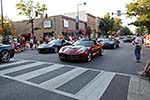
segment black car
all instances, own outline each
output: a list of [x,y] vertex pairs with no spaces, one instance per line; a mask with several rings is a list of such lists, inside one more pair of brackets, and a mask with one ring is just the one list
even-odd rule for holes
[[67,45],[71,45],[71,42],[68,41],[63,39],[54,39],[56,40],[52,40],[47,43],[40,44],[37,49],[39,53],[43,53],[52,52],[57,53],[61,47]]
[[120,45],[120,41],[114,38],[105,38],[101,39],[100,41],[97,41],[103,44],[103,47],[104,49],[109,48],[113,48],[114,49],[120,46],[119,43]]
[[133,40],[133,38],[129,37],[125,37],[124,39],[123,37],[123,42],[127,42],[131,43]]
[[14,57],[14,52],[15,54],[14,49],[15,48],[9,45],[0,44],[0,62],[4,62],[5,63],[9,61],[10,59],[10,58]]

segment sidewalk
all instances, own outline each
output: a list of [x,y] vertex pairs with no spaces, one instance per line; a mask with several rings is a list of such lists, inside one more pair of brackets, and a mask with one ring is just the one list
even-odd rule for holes
[[129,84],[128,97],[128,99],[126,100],[150,100],[150,84],[149,80],[143,79],[142,77],[138,76],[133,76],[135,77],[130,77],[132,78]]

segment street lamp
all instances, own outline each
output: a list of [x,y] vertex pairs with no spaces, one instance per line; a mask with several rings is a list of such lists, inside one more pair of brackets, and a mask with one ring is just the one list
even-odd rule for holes
[[4,31],[4,26],[3,19],[4,21],[3,16],[3,7],[2,0],[1,1],[1,18],[2,30],[2,35],[4,36],[5,35],[3,31]]
[[82,5],[86,5],[86,2],[78,4],[77,5],[77,10],[76,23],[76,30],[80,29],[79,28],[79,6]]

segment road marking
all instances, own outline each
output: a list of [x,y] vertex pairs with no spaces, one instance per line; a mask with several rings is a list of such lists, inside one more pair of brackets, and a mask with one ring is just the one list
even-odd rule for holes
[[0,68],[9,66],[19,64],[26,62],[28,62],[28,60],[22,60],[20,61],[7,63],[3,64],[5,65],[0,65]]
[[45,64],[42,62],[36,62],[29,64],[20,66],[13,68],[8,69],[0,71],[0,76],[2,74],[6,74],[17,71],[28,68],[33,67],[35,66]]
[[[133,75],[126,74],[114,72],[101,71],[99,70],[89,68],[85,68],[74,66],[65,65],[61,64],[57,64],[53,63],[54,65],[49,66],[45,68],[39,69],[34,71],[19,75],[20,76],[13,77],[6,75],[6,74],[28,68],[44,64],[53,64],[48,62],[33,61],[33,63],[25,65],[21,65],[14,68],[11,68],[11,65],[20,64],[26,62],[32,62],[29,60],[18,60],[20,61],[11,62],[7,64],[1,65],[0,64],[0,68],[10,66],[10,68],[8,69],[1,70],[0,73],[1,76],[7,78],[21,82],[27,84],[43,89],[50,91],[56,92],[56,93],[64,95],[70,97],[82,100],[99,100],[111,82],[111,81],[115,75],[116,74],[118,74],[126,76],[131,76],[128,93],[128,100],[133,100],[133,98],[135,99],[132,94],[134,93],[138,93],[136,95],[134,95],[138,97],[139,93],[138,92],[139,86],[139,81],[137,76]],[[100,71],[100,73],[91,81],[79,91],[75,94],[67,93],[63,91],[55,89],[57,88],[64,84],[73,79],[79,75],[83,73],[88,70],[93,70]],[[60,75],[44,82],[40,84],[33,83],[27,80],[47,73],[60,68],[65,67],[65,66],[69,67],[73,67],[76,69],[71,70]],[[143,92],[142,90],[141,92]]]
[[14,77],[19,80],[27,80],[41,75],[46,73],[57,69],[63,67],[63,65],[53,64],[55,65],[48,66],[48,67],[37,70],[24,74]]
[[52,90],[53,90],[67,82],[71,80],[77,76],[88,70],[89,69],[81,68],[76,68],[72,70],[61,75],[59,75],[59,76],[47,81],[40,84],[41,86],[47,89]]
[[77,93],[76,95],[78,99],[79,98],[81,100],[99,100],[99,99],[103,94],[109,85],[111,81],[115,75],[115,73],[109,72],[103,72],[99,74],[96,78],[96,79],[89,83],[89,85],[88,85]]

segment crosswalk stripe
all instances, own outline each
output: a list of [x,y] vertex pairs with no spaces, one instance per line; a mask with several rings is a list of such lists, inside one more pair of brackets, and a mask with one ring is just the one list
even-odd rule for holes
[[147,88],[147,86],[146,86],[147,84],[149,88],[149,82],[146,80],[139,78],[141,77],[136,76],[132,76],[130,79],[128,91],[128,95],[127,100],[137,100],[142,97],[139,97],[142,95],[146,87]]
[[36,62],[29,64],[20,66],[13,68],[8,69],[0,71],[0,74],[6,74],[17,71],[28,68],[36,66],[43,64],[45,63],[43,62]]
[[77,98],[80,98],[80,100],[99,100],[100,98],[103,94],[109,85],[111,81],[115,75],[115,73],[108,72],[104,72],[101,76],[101,73],[98,78],[93,82],[92,82],[90,86],[89,86],[84,90],[79,91],[82,93],[77,93]]
[[40,84],[40,86],[41,86],[49,90],[53,90],[67,82],[71,80],[77,76],[88,70],[89,69],[81,68],[76,68],[74,69],[59,76],[47,81]]
[[23,61],[19,61],[10,63],[3,64],[5,65],[0,65],[0,68],[9,66],[19,64],[26,62],[30,62],[26,60],[21,60]]
[[49,66],[48,67],[37,70],[24,74],[14,77],[19,80],[26,80],[39,76],[48,72],[50,72],[59,68],[63,67],[65,65],[61,65],[56,64]]
[[[59,94],[60,94],[74,98],[81,100],[99,100],[106,90],[114,77],[116,73],[112,72],[108,72],[96,70],[100,72],[95,78],[86,85],[79,90],[76,94],[72,94],[68,92],[68,93],[64,91],[56,89],[59,87],[73,79],[80,75],[88,70],[93,70],[95,69],[81,68],[83,67],[71,66],[75,68],[67,72],[62,72],[64,73],[60,75],[48,80],[44,81],[43,83],[37,84],[27,80],[34,78],[52,71],[56,70],[60,68],[65,67],[65,65],[59,64],[47,65],[47,67],[39,69],[33,70],[35,71],[25,73],[14,77],[8,76],[7,74],[25,69],[38,66],[39,64],[40,66],[43,64],[49,64],[45,62],[36,61],[34,62],[28,61],[30,60],[18,60],[20,61],[16,61],[8,63],[9,64],[0,65],[0,68],[10,66],[10,68],[9,69],[5,69],[0,71],[0,75],[4,77],[8,77],[8,78],[22,82],[27,84],[41,88],[46,90],[55,92]],[[132,100],[132,95],[129,94],[131,94],[138,91],[137,88],[138,86],[139,88],[139,84],[135,84],[135,82],[138,83],[137,81],[139,81],[137,77],[133,76],[131,76],[128,93],[128,100]],[[21,64],[25,62],[31,62],[30,64],[23,65],[19,65],[15,67],[11,68],[11,66],[15,66],[17,64]],[[69,65],[68,67],[70,67]]]

